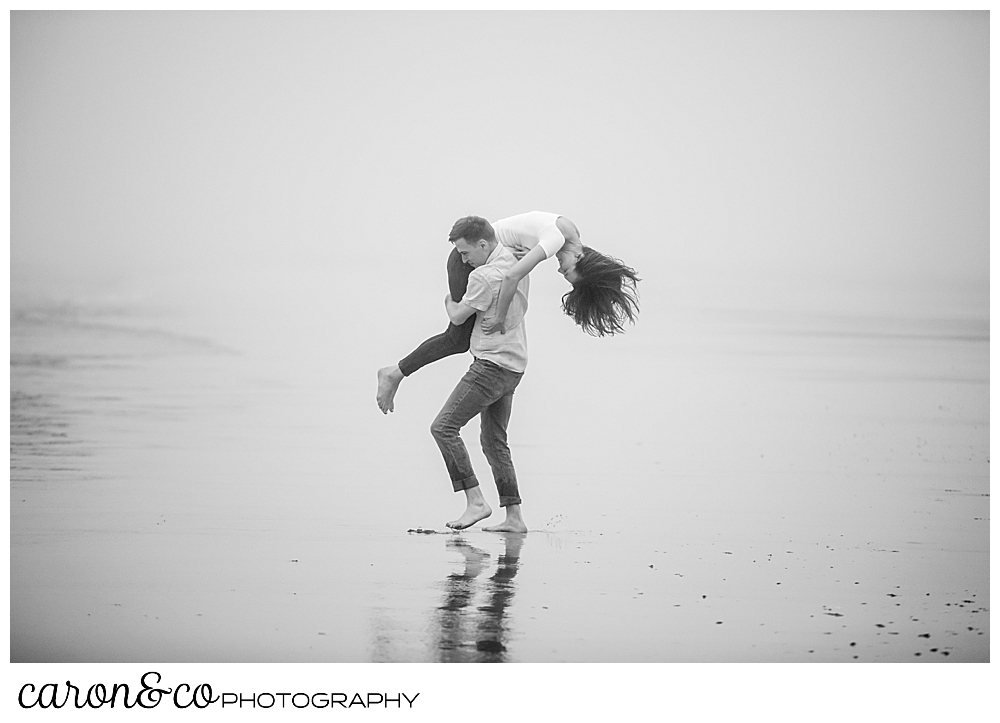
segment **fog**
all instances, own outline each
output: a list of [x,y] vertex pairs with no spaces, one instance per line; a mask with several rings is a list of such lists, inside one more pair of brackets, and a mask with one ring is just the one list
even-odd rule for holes
[[403,12],[231,13],[16,12],[11,18],[11,280],[15,293],[111,292],[182,273],[196,288],[218,284],[217,274],[284,266],[325,276],[342,299],[420,292],[442,281],[447,232],[455,218],[471,213],[493,219],[535,209],[557,211],[575,220],[586,243],[637,268],[650,315],[680,306],[771,307],[793,303],[828,312],[985,316],[988,293],[988,15],[984,13]]

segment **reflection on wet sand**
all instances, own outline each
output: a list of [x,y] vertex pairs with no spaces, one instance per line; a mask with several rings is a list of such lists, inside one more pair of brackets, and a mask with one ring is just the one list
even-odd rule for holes
[[[464,557],[464,566],[447,577],[444,583],[444,600],[438,609],[436,617],[436,661],[441,662],[506,662],[508,631],[505,615],[515,593],[514,578],[518,571],[520,552],[526,535],[514,533],[504,533],[505,551],[498,559],[496,571],[488,578],[481,581],[480,576],[489,567],[489,554],[460,538],[448,540],[447,547]],[[484,604],[472,608],[476,595],[485,596]]]

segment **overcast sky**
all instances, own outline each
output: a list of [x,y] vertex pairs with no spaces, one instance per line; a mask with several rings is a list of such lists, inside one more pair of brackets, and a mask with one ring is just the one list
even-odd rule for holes
[[884,283],[987,289],[989,235],[989,26],[987,13],[372,12],[280,13],[14,12],[11,18],[11,273],[13,286],[106,285],[195,268],[214,273],[236,265],[296,265],[333,272],[373,264],[384,282],[416,270],[441,276],[448,229],[457,216],[474,213],[493,219],[534,209],[560,212],[577,222],[585,242],[638,268],[649,299],[668,286],[674,300],[696,304],[735,292],[762,299],[784,284]]

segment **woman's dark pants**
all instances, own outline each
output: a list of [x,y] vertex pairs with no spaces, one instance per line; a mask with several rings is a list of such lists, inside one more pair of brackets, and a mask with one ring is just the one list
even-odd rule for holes
[[[477,315],[473,314],[460,327],[450,323],[446,331],[426,340],[407,356],[398,363],[399,368],[404,376],[408,376],[422,367],[445,357],[466,352],[470,349],[470,340]],[[464,297],[472,267],[463,262],[460,253],[453,248],[447,263],[449,290],[453,300],[458,303]]]

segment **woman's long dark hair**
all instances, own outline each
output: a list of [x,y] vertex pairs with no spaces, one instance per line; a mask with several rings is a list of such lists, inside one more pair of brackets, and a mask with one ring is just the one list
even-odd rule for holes
[[635,271],[618,260],[584,246],[582,256],[576,261],[575,270],[580,277],[562,298],[563,310],[587,333],[600,337],[623,332],[625,320],[634,323],[639,311],[636,283],[640,280]]

